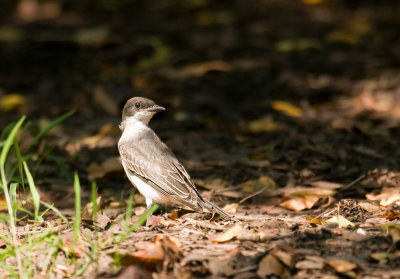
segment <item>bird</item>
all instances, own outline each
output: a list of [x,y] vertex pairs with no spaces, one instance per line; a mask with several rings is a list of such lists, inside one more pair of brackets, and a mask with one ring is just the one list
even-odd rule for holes
[[122,165],[127,176],[130,181],[146,199],[147,208],[151,207],[153,203],[162,204],[171,204],[181,206],[186,206],[195,211],[217,213],[224,219],[231,219],[232,216],[213,203],[201,196],[186,170],[170,149],[156,134],[149,126],[149,122],[156,113],[166,110],[164,107],[158,105],[152,100],[142,97],[132,97],[125,104],[122,111],[122,120],[120,127],[122,134],[118,143],[118,148]]

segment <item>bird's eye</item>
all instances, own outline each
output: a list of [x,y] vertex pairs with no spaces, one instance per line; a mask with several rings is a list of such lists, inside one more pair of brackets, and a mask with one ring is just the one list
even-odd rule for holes
[[140,108],[140,103],[135,103],[135,107],[138,108]]

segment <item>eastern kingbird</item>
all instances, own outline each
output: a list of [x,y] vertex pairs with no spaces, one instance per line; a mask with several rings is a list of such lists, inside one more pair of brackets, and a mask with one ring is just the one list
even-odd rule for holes
[[142,97],[135,97],[128,100],[123,109],[122,116],[122,122],[120,127],[123,132],[121,137],[118,143],[118,147],[124,169],[130,181],[146,199],[146,203],[148,208],[154,203],[165,204],[173,204],[184,205],[194,210],[203,212],[205,210],[213,213],[217,213],[223,218],[228,219],[232,217],[216,205],[202,197],[191,180],[190,176],[171,151],[159,138],[155,133],[147,124],[156,113],[166,109],[158,105],[153,101]]

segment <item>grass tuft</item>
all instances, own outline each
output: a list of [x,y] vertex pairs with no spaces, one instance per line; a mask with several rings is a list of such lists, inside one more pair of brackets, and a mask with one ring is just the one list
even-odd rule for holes
[[[41,146],[42,153],[34,153],[33,147],[52,129],[74,112],[69,112],[56,119],[38,133],[29,144],[23,144],[30,153],[24,155],[25,148],[20,148],[17,135],[21,138],[32,124],[28,122],[24,124],[25,116],[16,123],[8,126],[0,133],[0,185],[5,197],[8,214],[0,213],[0,222],[6,230],[0,230],[0,241],[5,243],[0,252],[0,272],[4,273],[10,278],[54,277],[55,273],[64,277],[72,277],[85,276],[89,273],[96,274],[103,269],[100,259],[106,255],[111,247],[118,247],[129,238],[130,234],[139,228],[159,206],[155,205],[144,213],[136,223],[131,223],[133,212],[133,195],[130,195],[127,205],[125,217],[118,232],[105,232],[97,224],[100,214],[100,204],[101,196],[97,195],[97,184],[92,181],[91,204],[91,215],[94,226],[92,232],[80,228],[88,222],[82,222],[81,187],[78,175],[75,171],[72,179],[67,166],[63,160],[52,153],[51,148]],[[53,205],[42,201],[34,179],[32,163],[39,165],[45,157],[53,161],[67,181],[72,181],[75,194],[75,215],[72,221]],[[30,194],[25,192],[24,184],[28,184],[32,201],[33,209],[24,207],[27,203],[19,198]],[[118,252],[114,253],[115,269],[120,269]],[[68,273],[61,268],[65,266],[73,266],[73,271]],[[24,190],[24,196],[17,192],[21,189],[20,184]],[[48,218],[50,211],[55,213],[55,217]],[[20,230],[21,226],[17,228],[20,221],[25,229]],[[104,233],[109,233],[107,239],[102,238]],[[34,222],[32,227],[28,218],[32,218]],[[115,219],[115,223],[120,221]],[[45,210],[40,211],[41,207]]]
[[37,221],[43,221],[42,217],[40,215],[39,217],[40,201],[40,196],[38,191],[35,186],[35,184],[33,178],[25,161],[23,161],[23,164],[28,183],[32,198],[34,209],[34,220]]
[[12,238],[12,245],[14,249],[14,253],[17,261],[18,269],[20,278],[27,278],[22,266],[21,256],[18,247],[18,241],[16,232],[16,228],[14,214],[14,208],[12,205],[11,200],[8,189],[8,183],[7,178],[5,172],[5,164],[8,153],[13,143],[17,133],[26,117],[24,115],[15,125],[12,129],[5,142],[2,148],[0,155],[0,171],[1,179],[2,183],[1,184],[6,200],[9,216],[9,222]]

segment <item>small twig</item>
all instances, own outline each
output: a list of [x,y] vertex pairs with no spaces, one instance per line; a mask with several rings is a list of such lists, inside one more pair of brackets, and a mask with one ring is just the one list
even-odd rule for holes
[[230,273],[226,274],[228,276],[232,276],[237,274],[246,272],[257,269],[258,267],[258,265],[249,265],[251,266],[246,266],[238,270],[235,270]]
[[322,216],[329,214],[330,214],[337,209],[335,207],[334,209],[328,210],[325,211],[313,218],[314,219],[309,220],[310,223],[315,220]]
[[218,231],[222,231],[223,230],[227,228],[224,226],[219,226],[215,225],[205,222],[197,221],[191,218],[186,218],[184,219],[188,221],[193,225],[197,225],[204,228],[218,230]]
[[366,177],[366,176],[367,175],[363,174],[357,178],[345,186],[341,188],[340,187],[340,191],[343,191],[348,189],[354,185],[358,182]]
[[242,203],[251,198],[255,196],[260,194],[265,191],[266,187],[265,186],[255,192],[251,194],[246,197],[245,197],[238,202],[238,205],[242,204]]
[[275,220],[279,219],[278,217],[274,217],[265,215],[254,215],[250,216],[238,215],[233,216],[237,219],[246,221],[259,220],[264,220],[271,219]]
[[21,232],[17,232],[18,237],[19,236],[23,236],[26,235],[39,233],[44,232],[46,232],[48,236],[49,235],[55,233],[57,233],[64,230],[65,229],[69,227],[69,224],[65,224],[56,227],[42,228],[38,230],[33,231]]
[[43,229],[39,229],[41,230],[31,231],[21,232],[17,232],[17,236],[23,236],[33,234],[40,233],[44,231]]

